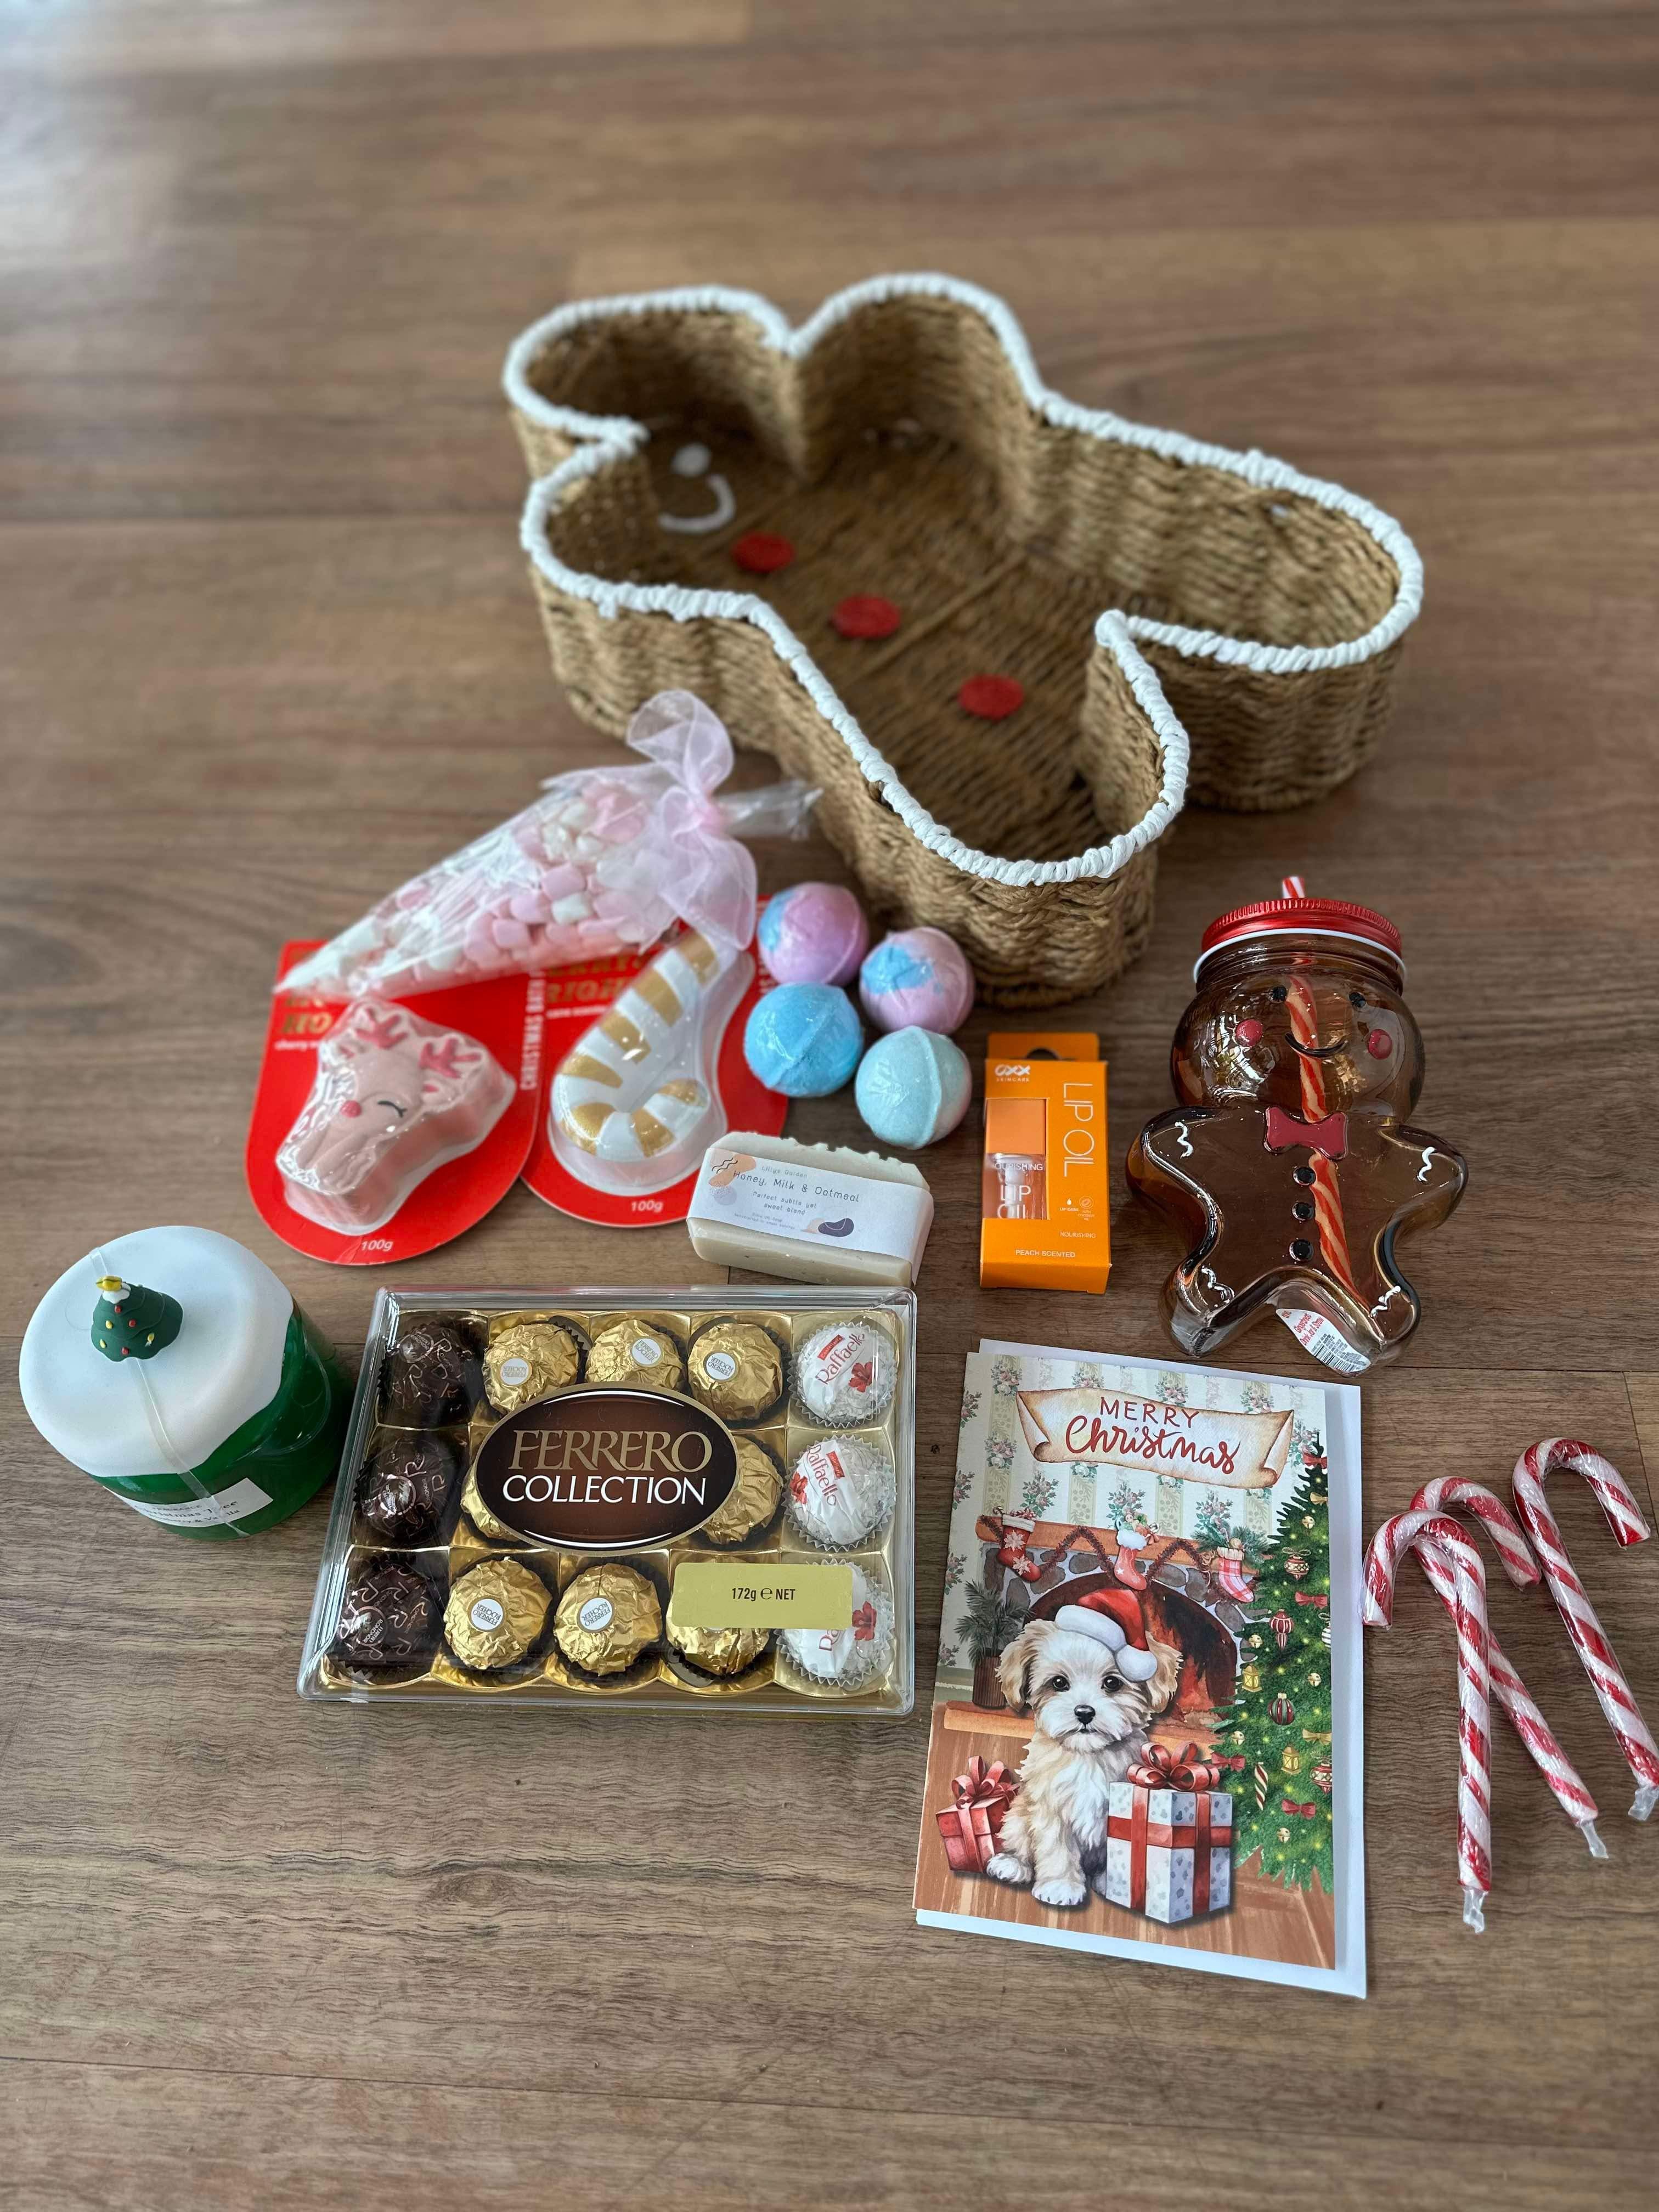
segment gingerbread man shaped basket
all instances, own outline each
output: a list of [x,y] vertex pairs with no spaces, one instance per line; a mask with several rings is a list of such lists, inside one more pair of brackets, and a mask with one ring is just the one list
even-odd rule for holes
[[1165,1285],[1166,1304],[1176,1340],[1194,1357],[1213,1352],[1264,1314],[1275,1311],[1316,1358],[1342,1372],[1357,1372],[1393,1358],[1419,1321],[1419,1299],[1395,1257],[1401,1236],[1443,1222],[1462,1195],[1468,1175],[1462,1157],[1407,1121],[1425,1078],[1422,1037],[1401,994],[1405,978],[1400,933],[1382,915],[1346,902],[1307,897],[1299,878],[1289,878],[1281,897],[1225,913],[1206,931],[1194,976],[1197,993],[1182,1017],[1172,1047],[1171,1076],[1180,1106],[1148,1123],[1131,1150],[1127,1168],[1133,1189],[1179,1228],[1190,1249]]

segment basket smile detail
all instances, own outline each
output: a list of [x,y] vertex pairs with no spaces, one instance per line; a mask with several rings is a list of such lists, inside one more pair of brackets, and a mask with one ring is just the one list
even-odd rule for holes
[[[617,735],[650,691],[682,686],[703,695],[738,736],[823,787],[819,817],[884,921],[942,927],[960,940],[991,1003],[1038,1006],[1085,993],[1121,973],[1149,933],[1157,843],[1187,799],[1252,810],[1299,805],[1327,793],[1358,767],[1380,735],[1394,659],[1420,603],[1421,564],[1400,526],[1355,495],[1256,453],[1242,454],[1082,408],[1042,385],[1017,320],[995,296],[940,275],[884,276],[834,296],[799,330],[758,295],[714,288],[575,302],[533,324],[510,349],[503,381],[533,477],[521,529],[557,675],[586,720]],[[878,641],[836,624],[838,606],[878,598],[904,610],[902,628]],[[978,719],[959,696],[988,669],[1018,702],[997,722]],[[733,548],[765,540],[791,547],[787,565],[753,569]]]

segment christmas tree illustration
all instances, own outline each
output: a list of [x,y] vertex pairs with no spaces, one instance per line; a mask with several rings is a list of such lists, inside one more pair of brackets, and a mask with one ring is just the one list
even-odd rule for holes
[[1235,1699],[1224,1715],[1218,1749],[1243,1766],[1233,1773],[1235,1856],[1239,1864],[1258,1851],[1262,1873],[1291,1888],[1308,1889],[1317,1880],[1328,1895],[1333,1889],[1329,1574],[1327,1465],[1317,1435],[1302,1432],[1302,1474],[1259,1564]]

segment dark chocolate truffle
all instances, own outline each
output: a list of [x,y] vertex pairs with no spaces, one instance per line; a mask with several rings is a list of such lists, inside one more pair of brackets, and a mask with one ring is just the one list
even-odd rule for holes
[[441,1527],[461,1472],[461,1455],[444,1437],[428,1435],[396,1437],[379,1445],[366,1462],[359,1480],[358,1503],[364,1519],[383,1537],[399,1545],[416,1545],[430,1540]]
[[404,1562],[393,1559],[379,1559],[361,1568],[348,1586],[340,1610],[333,1649],[337,1657],[349,1665],[368,1668],[411,1664],[428,1657],[436,1647],[443,1601],[436,1585]]
[[426,1428],[465,1422],[483,1393],[482,1363],[470,1335],[462,1324],[441,1316],[416,1318],[404,1328],[385,1355],[381,1381],[383,1417],[393,1424]]

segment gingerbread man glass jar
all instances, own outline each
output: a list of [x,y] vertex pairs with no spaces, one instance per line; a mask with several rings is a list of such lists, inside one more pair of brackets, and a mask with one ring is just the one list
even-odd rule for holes
[[1165,1300],[1175,1338],[1191,1355],[1210,1354],[1267,1312],[1276,1312],[1315,1357],[1342,1372],[1357,1372],[1392,1358],[1418,1322],[1419,1300],[1395,1257],[1400,1237],[1443,1222],[1461,1197],[1468,1174],[1462,1157],[1407,1121],[1425,1078],[1422,1038],[1402,996],[1405,972],[1399,933],[1382,915],[1344,902],[1308,897],[1293,877],[1280,897],[1225,913],[1206,931],[1194,974],[1196,994],[1182,1016],[1171,1049],[1171,1076],[1180,1105],[1144,1127],[1127,1159],[1131,1187],[1179,1229],[1189,1249],[1166,1284]]

